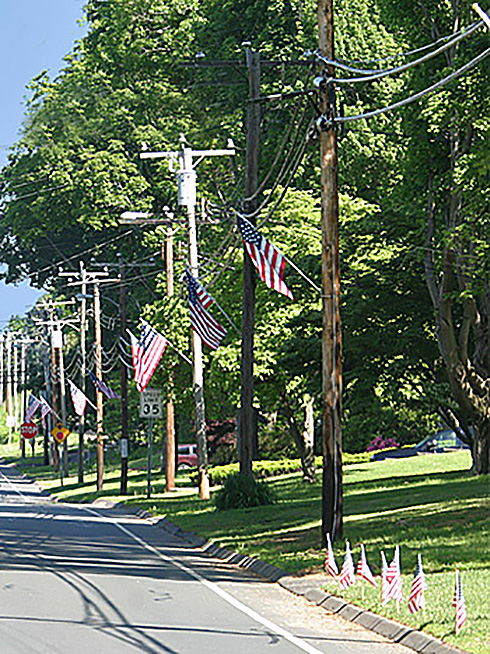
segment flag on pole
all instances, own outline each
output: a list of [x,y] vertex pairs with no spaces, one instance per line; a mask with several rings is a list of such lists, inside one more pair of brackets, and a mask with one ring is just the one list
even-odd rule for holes
[[249,255],[261,278],[268,287],[281,293],[294,300],[294,296],[284,282],[284,272],[286,261],[281,251],[264,237],[247,219],[237,213],[238,225],[245,248]]
[[51,411],[52,413],[52,409],[51,407],[42,395],[40,400],[41,406],[41,419],[43,427],[44,429],[45,427],[45,418]]
[[71,398],[72,400],[75,412],[79,416],[83,416],[86,406],[87,402],[87,398],[83,392],[71,381],[69,380]]
[[36,412],[41,405],[41,400],[35,397],[34,395],[30,394],[26,411],[25,416],[25,422],[30,422],[33,418]]
[[377,587],[378,585],[372,572],[368,564],[366,556],[365,551],[364,545],[361,545],[361,553],[357,568],[357,576],[362,579]]
[[466,611],[465,600],[463,593],[461,579],[459,569],[456,572],[456,583],[453,601],[453,605],[455,608],[455,631],[456,635],[457,635],[467,619],[467,615]]
[[351,542],[347,541],[344,562],[342,566],[339,578],[339,590],[342,590],[354,584],[356,580],[355,577],[355,568],[350,548],[350,543]]
[[132,340],[132,350],[133,362],[135,373],[134,377],[139,391],[143,391],[146,387],[152,376],[160,360],[167,345],[167,339],[144,320],[139,341],[134,345]]
[[114,399],[118,399],[121,397],[103,381],[98,379],[96,375],[93,372],[89,371],[89,374],[97,390],[98,390],[109,400]]
[[133,369],[136,370],[140,354],[140,350],[139,341],[135,335],[128,329],[127,330],[129,337],[130,335],[131,353],[132,359]]
[[394,557],[387,570],[386,575],[386,581],[388,586],[385,601],[386,604],[390,599],[394,599],[399,604],[402,599],[402,582],[400,564],[400,552],[398,544],[395,549]]
[[421,609],[425,609],[425,598],[424,594],[427,589],[427,584],[422,564],[422,557],[419,553],[416,568],[409,598],[408,607],[411,613],[415,613]]
[[192,274],[186,267],[186,278],[189,295],[190,318],[192,328],[211,349],[216,350],[227,332],[222,326],[206,309],[215,301],[207,291]]
[[338,568],[335,559],[330,537],[330,534],[326,534],[327,540],[327,551],[325,563],[325,571],[331,576],[335,578],[338,576]]
[[385,605],[389,601],[388,592],[389,585],[387,579],[388,564],[386,558],[384,551],[381,551],[382,566],[381,579],[381,594],[382,604]]

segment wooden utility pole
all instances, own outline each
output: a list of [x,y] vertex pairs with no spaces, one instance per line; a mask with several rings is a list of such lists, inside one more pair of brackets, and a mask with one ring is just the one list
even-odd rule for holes
[[[104,445],[103,422],[103,393],[97,388],[96,393],[97,419],[96,420],[97,446],[97,492],[103,489],[104,463]],[[95,331],[96,359],[96,376],[99,381],[102,381],[102,350],[101,317],[100,294],[99,283],[95,280],[94,285],[94,309]]]
[[[340,288],[340,268],[338,226],[339,217],[338,194],[338,160],[336,127],[333,121],[327,129],[320,131],[321,165],[322,283],[322,433],[323,467],[322,502],[322,540],[324,544],[328,532],[333,540],[341,538],[343,525],[342,484],[341,396],[342,392],[341,353]],[[323,57],[334,60],[334,0],[318,0],[319,53]],[[320,110],[327,119],[326,124],[335,117],[335,101],[334,68],[322,66],[325,82],[320,87]]]
[[[167,394],[166,411],[166,491],[172,491],[175,487],[175,419],[173,397],[174,383],[173,372],[170,370],[169,379],[169,386]],[[173,247],[173,230],[172,226],[167,226],[166,249],[166,288],[168,297],[172,297],[174,293]]]
[[[86,336],[87,326],[86,313],[87,296],[86,271],[84,263],[80,260],[81,295],[80,318],[80,345],[81,355],[80,378],[80,388],[84,395],[86,394]],[[79,418],[78,451],[78,481],[81,485],[84,481],[84,449],[85,427],[85,411]]]
[[[22,425],[24,421],[26,409],[26,345],[25,341],[20,341],[21,353],[21,366],[20,370],[21,388],[21,397],[20,408],[21,412],[20,423]],[[25,439],[21,434],[21,457],[25,459]]]
[[4,335],[0,333],[0,406],[4,401]]
[[[60,393],[60,398],[62,421],[64,426],[67,427],[66,395],[66,389],[65,376],[64,363],[63,340],[62,327],[60,323],[57,328],[61,335],[59,346],[59,371]],[[63,459],[62,463],[64,474],[67,478],[69,473],[68,462],[68,446],[67,439],[64,439],[62,447]]]
[[6,342],[7,356],[6,402],[6,408],[9,432],[8,439],[8,449],[11,450],[12,434],[12,430],[14,419],[12,413],[12,368],[11,370],[12,362],[12,336],[10,332],[7,332]]
[[[121,357],[120,373],[121,389],[121,439],[120,443],[121,459],[120,490],[121,495],[127,495],[128,469],[129,445],[129,425],[128,402],[128,393],[127,389],[128,385],[127,366]],[[121,338],[123,341],[126,337],[127,320],[126,299],[126,291],[125,270],[122,258],[120,255],[119,263],[120,285],[120,318]]]
[[[254,389],[254,341],[256,273],[251,260],[244,247],[243,285],[242,300],[241,390],[240,403],[239,430],[239,462],[241,474],[252,474],[252,459],[256,427],[253,405]],[[244,210],[246,214],[252,214],[258,205],[255,195],[258,184],[259,143],[260,131],[260,103],[256,101],[260,94],[260,54],[247,47],[246,54],[249,76],[249,99],[247,119],[247,141],[246,172]],[[256,222],[255,216],[249,215],[249,220],[254,226]]]

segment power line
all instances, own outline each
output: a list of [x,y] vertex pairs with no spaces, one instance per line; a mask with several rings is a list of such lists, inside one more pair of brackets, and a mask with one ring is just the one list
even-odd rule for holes
[[462,75],[476,65],[490,54],[490,48],[487,48],[486,50],[456,71],[432,85],[419,92],[400,101],[386,107],[357,115],[328,118],[324,117],[323,125],[327,129],[335,123],[340,124],[370,118],[402,107],[408,104],[416,101],[438,89]]
[[[323,57],[316,53],[317,58],[324,63],[346,71],[373,77],[368,77],[371,79],[397,73],[423,62],[429,60],[448,49],[461,40],[465,38],[482,26],[484,21],[478,21],[467,28],[456,33],[445,37],[427,46],[407,53],[403,53],[387,58],[386,60],[397,58],[402,56],[414,54],[434,46],[441,42],[446,42],[445,45],[422,57],[406,64],[395,68],[380,70],[371,70],[355,68],[337,61]],[[335,82],[342,81],[369,81],[364,78],[352,78],[345,80],[336,78]],[[378,60],[380,62],[385,60]]]
[[[365,71],[357,69],[349,69],[352,71],[364,73],[362,77],[342,78],[335,78],[335,83],[345,84],[350,83],[366,82],[375,80],[400,73],[422,63],[426,62],[444,52],[466,37],[471,33],[480,27],[483,23],[480,21],[473,26],[470,30],[448,42],[434,51],[425,55],[420,58],[397,67],[378,71]],[[330,61],[323,57],[317,56],[320,60],[329,65],[336,65]]]

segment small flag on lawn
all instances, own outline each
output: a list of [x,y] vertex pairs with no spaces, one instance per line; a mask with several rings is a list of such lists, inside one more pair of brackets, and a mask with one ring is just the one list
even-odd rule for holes
[[362,579],[377,587],[378,585],[370,568],[367,562],[364,545],[361,545],[361,553],[357,568],[357,576]]
[[385,605],[389,600],[388,593],[389,585],[387,579],[388,565],[384,551],[381,551],[382,566],[381,579],[381,594],[382,604]]
[[96,375],[93,372],[89,371],[89,374],[96,388],[109,400],[114,399],[118,399],[120,396],[103,381],[98,379]]
[[26,411],[25,416],[25,422],[31,422],[36,412],[41,405],[41,401],[31,394],[30,394]]
[[350,548],[350,543],[348,540],[346,543],[346,550],[343,564],[341,570],[339,578],[339,591],[347,588],[355,583],[355,569],[353,560]]
[[330,537],[330,534],[326,534],[327,540],[327,551],[325,563],[325,571],[331,576],[335,578],[338,576],[338,568],[335,559]]
[[261,278],[268,287],[281,293],[294,300],[294,297],[284,281],[284,272],[286,261],[281,251],[264,237],[247,219],[237,214],[238,224],[245,248],[249,255],[253,264],[257,270]]
[[387,586],[388,584],[386,599],[385,603],[392,599],[396,601],[399,606],[403,596],[402,593],[402,582],[400,564],[400,552],[398,544],[395,549],[394,557],[387,570],[386,575]]
[[70,392],[75,412],[79,416],[83,416],[86,406],[87,402],[87,398],[83,392],[71,381],[69,381],[70,387]]
[[427,585],[425,575],[423,570],[421,553],[420,555],[419,553],[413,581],[409,598],[408,607],[411,613],[415,613],[421,609],[425,609],[425,598],[424,594],[427,589]]
[[453,605],[455,608],[455,631],[456,635],[457,635],[467,619],[467,615],[460,574],[459,569],[456,572],[456,583],[453,601]]

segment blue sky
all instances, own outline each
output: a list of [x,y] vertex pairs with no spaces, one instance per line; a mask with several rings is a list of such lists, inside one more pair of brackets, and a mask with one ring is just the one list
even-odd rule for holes
[[[0,165],[4,166],[7,161],[9,147],[18,139],[25,112],[26,85],[43,70],[47,70],[52,79],[64,65],[63,57],[72,51],[75,41],[82,37],[86,28],[80,21],[84,19],[83,8],[86,0],[0,0],[0,60],[2,64],[0,71],[0,87],[2,91],[2,98],[0,104]],[[35,302],[39,294],[26,283],[16,286],[10,286],[0,283],[0,330],[4,329],[11,315],[23,315],[28,307]]]

